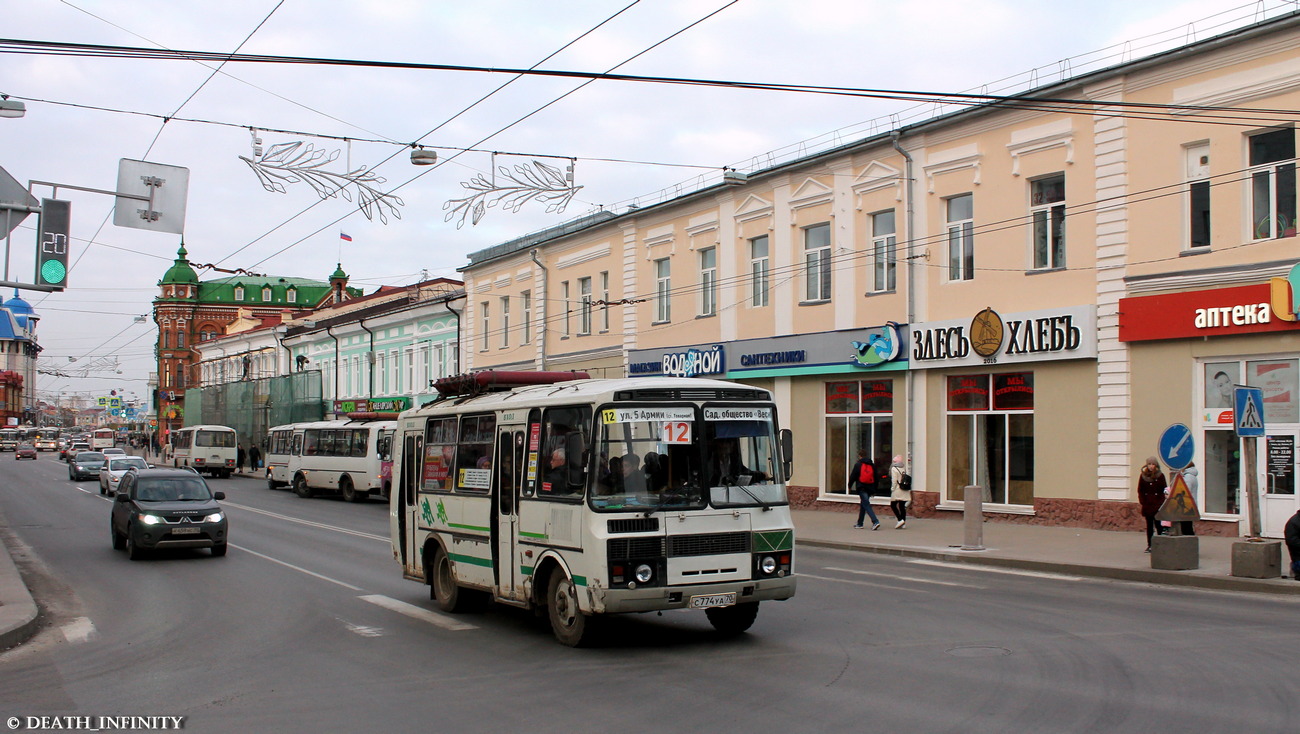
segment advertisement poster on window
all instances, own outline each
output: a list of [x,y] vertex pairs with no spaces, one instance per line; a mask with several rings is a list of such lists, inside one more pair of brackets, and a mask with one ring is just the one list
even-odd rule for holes
[[1261,388],[1263,392],[1266,423],[1289,423],[1300,422],[1300,406],[1297,402],[1297,359],[1254,361],[1247,363],[1248,385]]
[[1209,363],[1204,364],[1205,389],[1204,405],[1207,410],[1232,410],[1234,404],[1233,389],[1235,384],[1240,384],[1240,363],[1235,362]]
[[854,413],[858,411],[859,405],[859,388],[857,382],[833,382],[826,384],[826,413],[830,414],[845,413]]

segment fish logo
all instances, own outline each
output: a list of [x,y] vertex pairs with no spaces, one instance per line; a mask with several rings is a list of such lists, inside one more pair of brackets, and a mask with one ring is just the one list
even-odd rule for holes
[[1296,264],[1285,278],[1270,278],[1270,298],[1271,308],[1274,316],[1283,321],[1296,321],[1300,310],[1300,264]]
[[850,343],[854,351],[853,364],[864,367],[874,367],[889,361],[897,357],[899,350],[899,337],[895,325],[891,323],[880,328],[879,333],[872,333],[865,342],[851,341]]

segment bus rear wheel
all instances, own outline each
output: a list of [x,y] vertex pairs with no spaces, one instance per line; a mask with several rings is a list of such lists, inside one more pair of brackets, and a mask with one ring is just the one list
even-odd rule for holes
[[548,583],[547,602],[548,613],[553,633],[559,642],[569,647],[581,647],[590,644],[595,626],[589,616],[583,613],[579,607],[576,585],[563,571],[557,569],[551,575]]
[[718,632],[728,636],[742,634],[750,628],[756,619],[759,605],[757,602],[737,604],[731,606],[705,609],[709,621]]

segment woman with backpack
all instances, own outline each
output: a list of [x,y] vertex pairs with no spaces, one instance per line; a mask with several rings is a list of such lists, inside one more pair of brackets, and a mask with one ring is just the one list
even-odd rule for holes
[[906,509],[911,500],[911,486],[910,477],[904,470],[904,461],[902,455],[895,455],[890,470],[891,487],[890,496],[890,506],[897,520],[896,529],[905,529],[906,517]]
[[872,530],[879,530],[880,523],[872,508],[870,498],[876,484],[875,470],[873,462],[868,458],[865,450],[858,450],[858,460],[849,472],[848,487],[849,491],[856,491],[860,498],[860,507],[858,519],[854,527],[860,529],[864,527],[863,521],[866,516],[870,516],[873,523]]

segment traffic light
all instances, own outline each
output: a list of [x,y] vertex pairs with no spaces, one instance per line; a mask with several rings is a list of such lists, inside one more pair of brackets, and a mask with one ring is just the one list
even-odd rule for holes
[[61,291],[66,286],[68,267],[68,249],[70,229],[70,201],[43,198],[40,217],[40,237],[37,250],[35,283],[39,285],[52,286]]

